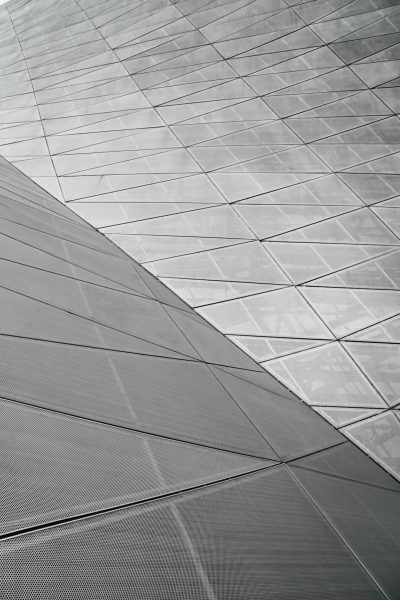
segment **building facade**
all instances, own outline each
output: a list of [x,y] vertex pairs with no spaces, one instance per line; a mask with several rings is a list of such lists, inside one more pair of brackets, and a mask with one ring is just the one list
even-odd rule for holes
[[4,458],[0,463],[4,488],[0,548],[0,586],[3,598],[273,599],[394,599],[398,597],[400,437],[399,358],[400,130],[398,106],[400,4],[392,0],[236,1],[183,0],[179,1],[12,0],[0,9],[0,156],[0,274],[2,354],[0,388]]
[[399,373],[399,246],[400,126],[398,118],[399,34],[400,8],[396,0],[320,0],[296,2],[284,0],[194,1],[149,0],[120,2],[33,0],[7,3],[1,12],[2,50],[2,98],[0,153],[109,237],[177,293],[195,309],[396,476],[400,474]]

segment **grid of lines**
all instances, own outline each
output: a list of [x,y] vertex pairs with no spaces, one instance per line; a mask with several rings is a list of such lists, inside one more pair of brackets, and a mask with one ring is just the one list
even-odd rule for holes
[[400,72],[400,6],[397,0],[179,0],[106,0],[13,0],[0,9],[1,57],[0,153],[112,239],[223,332],[389,470],[400,476],[399,367],[400,204],[400,137],[398,79]]
[[400,484],[331,425],[277,381],[124,252],[5,160],[0,159],[0,355],[0,485],[0,590],[4,600],[134,600],[238,600],[293,599],[322,600],[396,600],[399,588]]
[[400,137],[398,79],[400,72],[400,5],[394,0],[315,0],[310,2],[286,0],[181,0],[99,1],[13,0],[0,10],[2,83],[0,153],[69,205],[168,285],[196,310],[392,473],[400,476],[399,367],[400,358],[399,333]]

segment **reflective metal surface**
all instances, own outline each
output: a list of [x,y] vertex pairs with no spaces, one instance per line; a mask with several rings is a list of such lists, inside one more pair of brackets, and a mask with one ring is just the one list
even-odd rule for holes
[[[11,0],[0,12],[1,50],[0,153],[100,230],[153,273],[229,337],[395,475],[400,476],[399,368],[398,353],[400,207],[400,137],[398,79],[400,75],[400,4],[395,0],[293,0],[177,1]],[[383,452],[374,431],[387,421],[391,436]]]

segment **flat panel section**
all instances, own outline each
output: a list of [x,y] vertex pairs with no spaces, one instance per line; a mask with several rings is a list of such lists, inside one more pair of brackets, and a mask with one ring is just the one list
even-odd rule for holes
[[400,578],[398,566],[398,559],[400,547],[399,493],[388,490],[326,476],[301,469],[294,469],[296,475],[308,491],[350,546],[359,559],[376,579],[390,598],[396,599],[400,585]]
[[0,543],[0,560],[2,575],[2,592],[5,598],[18,598],[22,600],[51,600],[60,596],[68,600],[173,600],[177,598],[199,600],[207,600],[208,596],[182,533],[179,522],[167,504],[160,507],[128,510],[34,533]]
[[0,400],[0,437],[2,449],[2,460],[0,464],[0,478],[2,482],[2,492],[0,533],[4,534],[45,523],[159,496],[268,466],[268,462],[234,454],[131,432],[117,427],[112,427],[61,415],[15,403]]
[[388,411],[381,414],[348,426],[344,428],[345,434],[398,479],[400,476],[400,421],[395,414],[395,411]]
[[220,370],[214,369],[215,374],[232,397],[275,451],[284,460],[292,459],[339,443],[343,440],[342,435],[317,415],[305,404],[296,398],[292,400],[268,391],[243,380],[224,373]]
[[311,455],[293,462],[294,465],[321,472],[327,474],[337,475],[337,476],[394,490],[400,493],[400,484],[379,466],[366,456],[367,455],[350,442],[346,442],[335,447]]
[[152,432],[174,438],[182,439],[272,459],[276,459],[264,441],[204,364],[175,360],[167,360],[128,354],[8,338],[0,338],[2,357],[0,368],[0,396],[18,400],[68,413]]
[[322,598],[341,600],[351,589],[351,598],[378,599],[381,595],[336,535],[285,470],[274,468],[262,475],[244,478],[240,483],[221,486],[179,501],[178,506],[186,527],[218,599],[235,599],[251,598],[255,600],[264,600],[268,596],[282,600],[296,600],[300,596],[316,600]]
[[281,600],[296,600],[300,590],[311,599],[341,600],[351,590],[352,598],[363,600],[380,600],[382,596],[376,587],[300,488],[285,470],[274,468],[262,475],[246,477],[239,482],[213,486],[200,492],[178,496],[172,500],[91,518],[0,542],[0,560],[6,596],[24,599],[51,598],[61,594],[68,599],[114,598],[118,599],[207,598],[264,600],[266,592]]

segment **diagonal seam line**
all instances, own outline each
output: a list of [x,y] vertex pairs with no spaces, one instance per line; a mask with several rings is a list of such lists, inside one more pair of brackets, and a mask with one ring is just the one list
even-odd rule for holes
[[111,514],[120,511],[138,506],[147,505],[165,500],[183,496],[185,494],[201,490],[205,488],[210,488],[256,474],[278,466],[280,463],[277,462],[271,465],[251,470],[244,473],[229,476],[206,483],[193,486],[177,491],[168,492],[144,499],[130,502],[119,505],[93,511],[44,523],[39,525],[28,527],[8,533],[0,535],[0,540],[5,540],[26,535],[30,533],[60,526],[69,523],[74,523],[97,516]]

